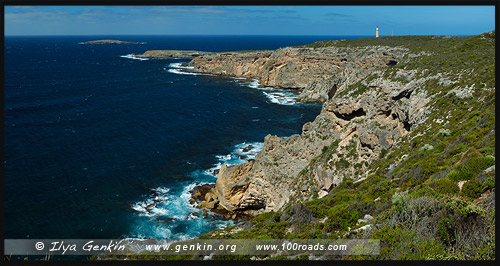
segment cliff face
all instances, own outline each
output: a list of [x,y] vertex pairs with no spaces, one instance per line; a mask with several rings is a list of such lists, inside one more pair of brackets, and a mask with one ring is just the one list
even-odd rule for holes
[[334,95],[336,91],[344,88],[365,77],[377,68],[395,64],[405,53],[405,49],[401,48],[377,47],[372,47],[355,49],[351,48],[339,48],[333,47],[316,49],[312,48],[294,48],[289,47],[273,51],[261,51],[242,53],[216,53],[196,58],[190,63],[195,67],[194,71],[260,79],[261,85],[289,89],[297,89],[302,90],[298,100],[307,101],[319,101],[324,102]]
[[[324,102],[322,110],[315,120],[304,125],[302,133],[285,138],[268,135],[265,139],[263,150],[256,156],[255,161],[229,167],[223,166],[218,174],[214,195],[209,200],[231,211],[252,210],[259,212],[278,211],[289,202],[299,202],[324,197],[345,179],[362,181],[375,170],[369,167],[376,160],[380,158],[412,130],[426,121],[433,107],[428,105],[435,95],[428,88],[429,83],[447,87],[455,82],[451,76],[440,73],[434,74],[423,68],[395,68],[400,64],[410,64],[422,56],[429,56],[428,52],[410,53],[408,48],[381,46],[344,47],[332,46],[320,48],[285,48],[274,51],[262,51],[239,53],[214,53],[195,58],[189,63],[194,67],[194,71],[259,79],[262,86],[301,90],[299,100]],[[400,163],[403,158],[397,158],[394,164]]]
[[[370,162],[378,157],[382,149],[387,149],[410,129],[411,125],[421,121],[425,112],[426,95],[414,91],[418,81],[407,86],[401,86],[382,79],[373,79],[369,84],[359,83],[371,75],[380,74],[400,61],[408,54],[404,48],[377,47],[353,48],[294,48],[289,47],[273,51],[263,51],[244,53],[228,53],[212,54],[195,58],[190,62],[195,71],[260,79],[260,85],[301,90],[300,100],[325,102],[321,113],[315,120],[304,125],[302,134],[283,138],[269,135],[265,138],[263,150],[257,155],[254,162],[229,167],[223,166],[219,173],[216,184],[216,192],[219,204],[229,210],[253,210],[276,211],[294,198],[301,197],[309,198],[316,194],[323,196],[346,177],[358,179],[363,175],[353,175],[363,171]],[[323,151],[323,147],[328,147],[336,143],[336,155],[311,169],[310,178],[304,178],[299,174]],[[349,89],[355,83],[360,90],[364,87],[378,88],[377,92],[362,93],[354,97],[335,97],[343,93],[347,96]],[[355,159],[351,157],[342,171],[336,170],[335,165],[346,164],[345,157],[354,153],[360,155]]]

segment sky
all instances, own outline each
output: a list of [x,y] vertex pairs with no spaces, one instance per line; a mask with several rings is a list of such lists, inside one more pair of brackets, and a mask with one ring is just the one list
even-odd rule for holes
[[375,27],[379,26],[381,36],[416,35],[474,35],[495,30],[495,6],[489,6],[5,6],[4,16],[5,22],[5,35],[354,35],[367,36],[375,34]]

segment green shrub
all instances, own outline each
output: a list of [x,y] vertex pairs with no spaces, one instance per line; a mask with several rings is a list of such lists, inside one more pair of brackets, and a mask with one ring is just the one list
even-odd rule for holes
[[456,240],[455,231],[448,218],[442,218],[436,231],[436,232],[440,238],[444,243],[448,245],[454,245]]
[[467,217],[471,215],[477,215],[481,216],[486,217],[487,214],[485,210],[471,202],[456,198],[452,198],[446,203],[446,207],[451,211],[460,213],[463,217]]
[[384,149],[382,149],[380,154],[380,158],[384,158],[385,156],[388,152],[388,150]]
[[433,152],[437,153],[441,153],[442,152],[450,145],[449,142],[445,141],[443,141],[441,142],[435,146],[435,151]]
[[459,163],[461,163],[466,161],[472,158],[480,157],[484,156],[482,154],[473,147],[470,147],[462,156]]
[[471,199],[475,199],[480,196],[483,191],[483,187],[482,183],[476,180],[470,180],[464,184],[460,193],[461,196],[463,196],[467,197]]
[[453,155],[461,153],[467,150],[467,146],[465,144],[461,143],[459,144],[454,146],[450,151],[450,155]]
[[408,197],[406,194],[402,193],[395,192],[392,197],[392,203],[397,206],[401,206],[407,201]]
[[448,129],[440,129],[438,133],[442,136],[449,136],[451,133],[452,132]]
[[274,217],[274,212],[266,212],[268,213],[263,213],[257,216],[252,219],[252,223],[254,223],[256,225],[260,225],[264,224],[264,223]]
[[312,212],[313,216],[317,218],[324,218],[326,215],[328,210],[327,206],[322,206],[313,205],[308,207]]
[[379,258],[391,260],[422,260],[429,256],[435,257],[446,253],[446,247],[439,241],[426,235],[418,235],[415,231],[398,227],[392,228],[384,227],[373,233],[372,238],[381,240],[381,246]]
[[450,180],[458,181],[460,177],[460,173],[459,171],[454,169],[455,170],[450,171],[447,175],[446,178]]
[[344,169],[349,167],[350,163],[346,159],[342,158],[340,158],[335,164],[335,165],[338,171],[339,170]]
[[340,186],[340,187],[344,188],[348,188],[352,187],[352,186],[354,183],[352,179],[350,178],[344,178],[341,183]]
[[331,232],[336,230],[343,231],[347,231],[349,227],[355,224],[360,217],[359,211],[355,210],[349,210],[340,208],[334,212],[329,212],[328,218],[324,226],[324,230],[327,232]]
[[437,185],[435,189],[438,193],[447,194],[453,194],[451,195],[458,193],[460,189],[459,188],[457,183],[447,178],[443,178],[443,179],[436,180],[434,183]]
[[[438,194],[436,190],[433,189],[426,185],[421,186],[423,187],[417,188],[409,195],[412,198],[416,198],[426,196],[433,198],[438,198],[442,197]],[[458,185],[457,186],[458,188]]]
[[270,239],[280,239],[284,238],[285,234],[285,230],[288,225],[288,223],[284,222],[278,222],[276,223],[272,223],[265,226],[260,230],[260,233],[265,236],[269,236]]
[[484,170],[491,166],[495,164],[495,160],[494,157],[487,156],[485,157],[476,157],[472,158],[466,162],[458,166],[456,170],[452,170],[447,176],[450,180],[458,181],[463,180],[471,180]]
[[485,191],[486,190],[491,189],[495,187],[495,178],[493,177],[489,177],[484,181],[483,186]]
[[434,149],[434,148],[433,146],[429,144],[425,144],[421,149],[421,150],[426,151],[428,151]]
[[325,146],[322,148],[322,152],[325,153],[328,151],[329,147],[328,146]]
[[429,177],[433,174],[439,172],[440,169],[439,168],[435,163],[429,163],[422,167],[420,174],[424,177]]

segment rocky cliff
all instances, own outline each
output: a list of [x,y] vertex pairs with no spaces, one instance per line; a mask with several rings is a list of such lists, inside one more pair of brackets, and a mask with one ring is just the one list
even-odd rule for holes
[[365,77],[377,68],[391,66],[401,59],[407,49],[401,48],[379,47],[375,46],[362,48],[339,48],[335,47],[321,48],[294,48],[290,47],[279,49],[275,51],[260,51],[239,53],[235,52],[229,53],[217,53],[196,58],[190,63],[195,67],[195,71],[243,77],[255,78],[260,81],[261,85],[287,89],[297,89],[302,90],[298,100],[307,101],[319,101],[324,102],[333,96],[337,90],[341,90]]
[[[244,259],[255,260],[280,259],[339,260],[344,259],[399,260],[495,260],[495,254],[495,48],[495,31],[479,35],[466,37],[423,36],[408,36],[336,41],[323,41],[300,47],[291,47],[270,51],[215,53],[197,57],[190,62],[195,71],[259,79],[262,85],[301,90],[301,100],[324,102],[321,113],[312,121],[305,124],[301,133],[285,138],[268,135],[262,150],[253,161],[220,169],[215,185],[205,185],[194,191],[191,202],[236,220],[243,214],[256,215],[248,220],[202,235],[200,239],[300,239],[374,239],[380,241],[380,254],[367,256],[313,255],[307,250],[299,256],[285,256],[280,252],[251,256],[225,256],[210,255],[209,259]],[[186,259],[207,259],[201,256],[193,256]]]
[[[218,175],[215,188],[210,198],[213,205],[219,205],[230,211],[248,210],[254,213],[280,210],[289,202],[301,202],[325,196],[346,178],[355,182],[363,180],[377,169],[370,168],[372,163],[383,156],[406,135],[428,120],[430,114],[436,111],[436,94],[446,97],[452,94],[458,99],[470,97],[470,85],[462,86],[458,85],[460,78],[466,74],[462,68],[447,72],[437,72],[417,64],[436,57],[431,50],[408,48],[403,45],[399,46],[369,45],[359,46],[353,45],[343,46],[340,40],[325,47],[289,47],[276,50],[234,53],[215,53],[197,57],[190,62],[194,71],[258,79],[263,86],[300,90],[300,100],[324,102],[321,112],[314,121],[306,123],[303,127],[302,133],[285,138],[268,135],[265,139],[263,150],[256,156],[255,161],[229,167],[223,165]],[[402,162],[403,158],[396,158],[391,167]],[[448,90],[438,89],[445,86]]]
[[[418,89],[428,78],[416,79],[404,84],[382,78],[383,73],[397,64],[419,56],[402,47],[369,46],[361,48],[341,48],[337,47],[317,48],[295,48],[289,47],[273,51],[260,51],[244,53],[216,53],[195,58],[190,62],[195,71],[259,79],[262,85],[280,88],[297,89],[301,91],[299,99],[305,101],[321,101],[325,103],[320,114],[314,121],[304,125],[302,134],[283,138],[267,135],[263,149],[254,161],[230,167],[223,166],[218,175],[215,192],[219,204],[229,210],[253,210],[276,211],[295,198],[309,199],[315,195],[324,196],[345,178],[359,179],[365,176],[367,167],[384,149],[388,149],[410,130],[412,126],[425,120],[427,97],[426,92]],[[306,174],[311,178],[303,178],[304,170],[325,148],[335,149],[335,155],[317,164]],[[411,80],[415,73],[401,70],[397,73],[400,78]]]

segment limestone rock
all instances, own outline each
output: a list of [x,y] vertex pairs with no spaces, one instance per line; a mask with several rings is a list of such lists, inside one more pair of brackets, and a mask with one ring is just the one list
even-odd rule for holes
[[265,136],[263,150],[257,154],[255,160],[239,165],[221,167],[213,193],[205,204],[212,204],[231,212],[243,211],[255,213],[280,210],[288,203],[311,199],[315,196],[324,197],[345,178],[356,180],[366,178],[368,165],[379,157],[384,149],[388,150],[416,125],[425,121],[429,111],[427,105],[430,99],[420,87],[432,77],[415,79],[417,72],[398,69],[396,73],[397,81],[384,78],[384,71],[394,65],[412,59],[417,55],[409,55],[407,49],[376,46],[350,48],[333,46],[324,48],[296,48],[290,47],[269,51],[211,53],[194,58],[189,64],[194,67],[192,71],[258,79],[261,85],[279,88],[300,90],[299,100],[324,102],[321,112],[314,120],[303,125],[302,133],[283,138],[271,135]]

